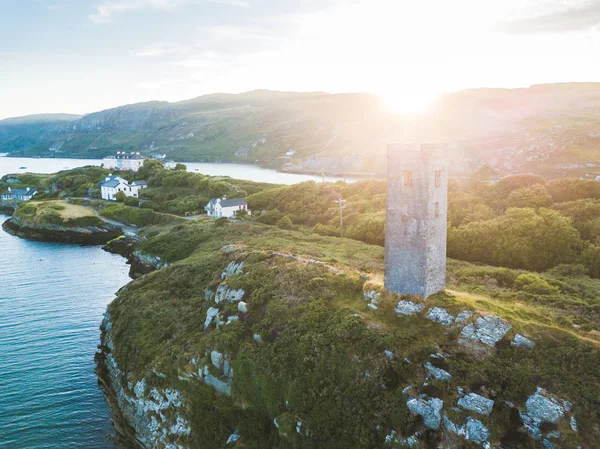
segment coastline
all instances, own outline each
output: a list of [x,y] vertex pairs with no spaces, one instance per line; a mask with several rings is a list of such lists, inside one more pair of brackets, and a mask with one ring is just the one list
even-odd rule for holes
[[122,235],[121,229],[111,225],[104,227],[66,227],[52,224],[44,225],[27,223],[17,217],[11,217],[2,224],[2,228],[8,233],[18,237],[36,241],[53,242],[82,245],[102,245]]

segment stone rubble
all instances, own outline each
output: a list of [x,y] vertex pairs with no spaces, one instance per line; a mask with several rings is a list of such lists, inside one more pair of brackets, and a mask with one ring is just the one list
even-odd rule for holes
[[454,316],[449,313],[444,309],[439,307],[435,307],[429,311],[429,312],[426,316],[426,318],[433,321],[443,325],[448,326],[452,325],[455,319]]
[[423,311],[425,307],[424,305],[405,300],[401,300],[397,305],[395,309],[395,312],[400,315],[411,316],[415,314]]
[[232,262],[229,263],[229,264],[221,274],[221,279],[224,280],[230,277],[238,274],[242,274],[242,268],[244,263],[243,261],[238,263]]

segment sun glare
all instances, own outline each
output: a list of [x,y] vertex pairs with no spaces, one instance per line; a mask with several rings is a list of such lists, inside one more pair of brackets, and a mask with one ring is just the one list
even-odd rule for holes
[[440,95],[432,90],[411,89],[407,89],[403,91],[389,91],[380,93],[379,95],[382,99],[384,104],[389,111],[399,114],[416,114],[425,112],[434,102]]

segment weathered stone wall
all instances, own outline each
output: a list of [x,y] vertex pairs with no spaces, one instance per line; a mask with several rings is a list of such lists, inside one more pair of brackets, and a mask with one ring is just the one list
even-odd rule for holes
[[[447,204],[448,170],[447,163],[447,151],[445,146],[404,144],[388,145],[388,173],[385,255],[385,288],[400,294],[420,295],[425,298],[445,288],[446,260]],[[407,172],[412,174],[412,186],[404,185]],[[439,186],[436,186],[436,171],[440,171]]]

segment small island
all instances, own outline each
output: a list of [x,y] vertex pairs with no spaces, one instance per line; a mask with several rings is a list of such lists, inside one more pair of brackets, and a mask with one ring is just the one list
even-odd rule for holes
[[39,202],[32,201],[22,205],[16,209],[12,218],[8,219],[3,225],[5,231],[14,235],[32,240],[91,245],[103,244],[122,235],[121,228],[107,223],[95,214],[93,210],[87,207],[70,203],[63,200]]

